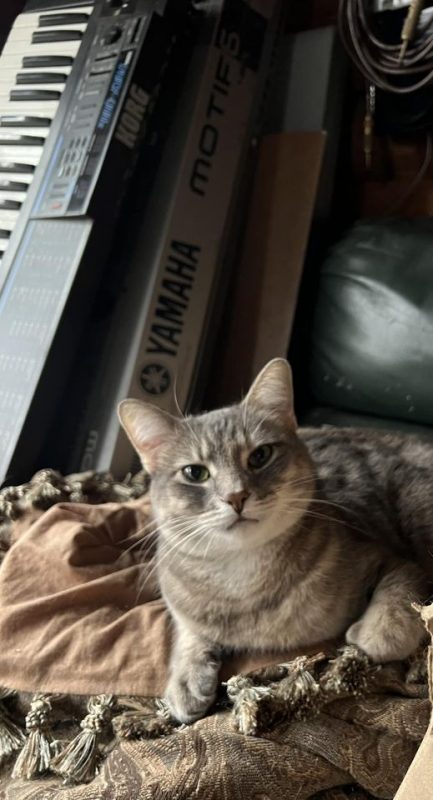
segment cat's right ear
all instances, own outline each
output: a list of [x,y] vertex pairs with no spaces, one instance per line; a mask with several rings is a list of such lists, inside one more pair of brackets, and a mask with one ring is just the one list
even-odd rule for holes
[[253,407],[260,412],[275,416],[289,423],[291,427],[296,428],[297,424],[294,409],[293,389],[291,367],[284,358],[275,358],[266,364],[257,376],[242,403],[248,408]]
[[171,439],[176,427],[176,419],[169,414],[154,406],[135,399],[125,399],[118,405],[118,417],[130,441],[140,457],[144,467],[149,474],[153,472],[157,463],[159,451]]

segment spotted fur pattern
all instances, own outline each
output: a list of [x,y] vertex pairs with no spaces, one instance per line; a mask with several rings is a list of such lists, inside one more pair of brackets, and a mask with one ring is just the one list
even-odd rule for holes
[[[119,417],[151,476],[151,498],[159,533],[158,568],[161,591],[174,620],[175,634],[167,696],[174,717],[186,723],[203,716],[215,698],[220,661],[228,650],[280,650],[309,645],[340,636],[364,649],[373,660],[383,662],[406,657],[419,645],[424,632],[410,602],[424,600],[428,591],[427,570],[415,563],[425,541],[433,541],[432,448],[413,440],[389,434],[348,430],[297,430],[294,417],[290,369],[285,361],[277,358],[263,369],[243,401],[232,407],[178,420],[150,406],[129,399],[121,403]],[[205,467],[204,480],[191,482],[183,470],[188,464]],[[266,464],[252,468],[251,453],[267,453]]]

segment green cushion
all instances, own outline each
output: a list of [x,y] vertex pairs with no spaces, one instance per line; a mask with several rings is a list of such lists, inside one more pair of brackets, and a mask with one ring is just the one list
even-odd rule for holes
[[320,405],[328,405],[383,417],[391,417],[416,423],[433,424],[433,220],[395,220],[382,223],[366,222],[357,224],[333,250],[321,271],[319,295],[314,322],[310,380],[313,394]]
[[415,435],[419,438],[429,440],[433,439],[433,426],[424,426],[405,421],[388,418],[379,417],[366,414],[352,413],[346,410],[341,410],[329,407],[321,406],[310,409],[301,415],[298,421],[301,427],[322,427],[326,426],[339,427],[349,427],[378,429],[390,431],[395,431]]

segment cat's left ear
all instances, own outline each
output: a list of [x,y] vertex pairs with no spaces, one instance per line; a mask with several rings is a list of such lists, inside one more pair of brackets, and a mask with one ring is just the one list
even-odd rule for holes
[[259,412],[278,417],[295,429],[297,425],[294,409],[292,374],[290,366],[286,360],[281,358],[275,358],[266,364],[254,381],[242,403],[249,408],[254,406]]
[[118,409],[119,419],[130,441],[140,457],[144,467],[150,475],[155,470],[160,452],[164,446],[169,443],[175,432],[177,424],[177,420],[169,414],[154,406],[135,399],[126,399],[119,404]]

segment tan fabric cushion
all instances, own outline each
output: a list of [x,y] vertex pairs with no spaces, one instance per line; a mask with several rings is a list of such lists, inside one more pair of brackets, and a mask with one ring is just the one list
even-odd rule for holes
[[[98,505],[60,503],[44,513],[28,527],[22,519],[14,529],[15,543],[5,557],[0,574],[0,685],[22,691],[77,694],[162,695],[167,677],[171,624],[163,602],[157,595],[151,533],[152,529],[149,501],[145,498],[121,504],[111,503]],[[257,657],[239,656],[224,666],[222,677],[285,658],[281,655],[268,654]],[[319,650],[317,644],[310,652]]]

